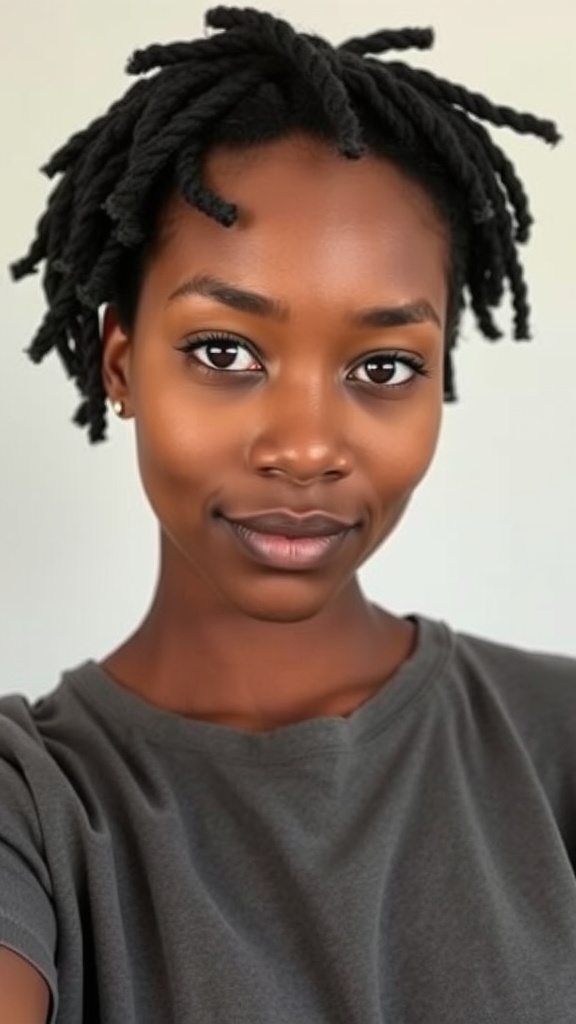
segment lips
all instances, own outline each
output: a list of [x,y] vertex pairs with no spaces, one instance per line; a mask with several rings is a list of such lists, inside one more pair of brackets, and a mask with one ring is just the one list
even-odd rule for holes
[[270,535],[299,538],[306,537],[323,537],[332,536],[352,528],[355,524],[323,512],[315,512],[304,515],[299,515],[282,511],[273,511],[254,514],[249,516],[224,516],[229,522],[243,526],[248,529]]

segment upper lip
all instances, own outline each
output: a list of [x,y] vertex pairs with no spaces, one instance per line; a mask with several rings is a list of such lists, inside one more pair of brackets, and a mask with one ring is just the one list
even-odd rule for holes
[[316,511],[305,514],[299,514],[284,510],[278,510],[255,513],[248,516],[224,516],[232,522],[240,524],[250,529],[269,534],[297,537],[327,536],[342,532],[353,527],[356,524],[324,512]]

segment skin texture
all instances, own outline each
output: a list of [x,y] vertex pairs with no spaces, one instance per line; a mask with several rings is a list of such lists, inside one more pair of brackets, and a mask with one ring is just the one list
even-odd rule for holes
[[[238,204],[240,220],[228,230],[175,197],[168,205],[158,245],[144,275],[135,322],[127,333],[110,307],[105,316],[103,370],[108,396],[124,401],[126,415],[134,418],[141,479],[160,528],[160,568],[150,611],[132,637],[100,663],[118,682],[165,709],[218,724],[259,731],[325,714],[347,715],[373,694],[412,652],[415,639],[413,625],[370,603],[360,589],[356,571],[393,531],[432,461],[438,439],[442,410],[442,360],[448,293],[448,244],[444,227],[428,194],[387,161],[371,156],[349,162],[317,140],[297,136],[243,151],[215,150],[207,157],[206,180],[215,191]],[[237,516],[281,508],[302,511],[323,510],[359,524],[336,555],[320,569],[294,572],[252,563],[214,512]],[[283,303],[282,318],[231,308],[214,298],[196,295],[168,298],[188,279],[202,273]],[[399,326],[360,326],[353,321],[361,310],[426,301],[434,312],[422,322]],[[194,358],[177,350],[189,339],[201,341],[203,331],[225,332],[244,342],[222,364],[204,347]],[[367,355],[409,352],[425,361],[428,377],[395,363],[386,375],[367,372]],[[207,376],[198,364],[232,368]]]
[[24,958],[8,948],[0,947],[0,983],[1,1005],[0,1011],[2,1024],[45,1024],[48,1018],[50,1007],[50,994],[47,982],[39,972]]

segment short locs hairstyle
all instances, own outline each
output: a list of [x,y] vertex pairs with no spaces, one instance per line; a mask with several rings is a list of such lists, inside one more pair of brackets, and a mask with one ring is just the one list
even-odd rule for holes
[[133,54],[126,70],[141,77],[107,112],[75,135],[42,168],[49,178],[62,175],[49,197],[28,254],[10,268],[15,280],[33,273],[44,260],[43,287],[49,308],[26,354],[37,364],[54,348],[83,398],[72,420],[87,431],[91,443],[106,439],[107,411],[101,364],[100,306],[112,301],[127,320],[134,313],[139,277],[153,242],[162,203],[174,189],[189,203],[228,229],[235,224],[237,206],[207,189],[202,176],[203,157],[216,142],[248,147],[302,130],[332,143],[344,159],[356,160],[369,150],[386,155],[427,186],[446,218],[452,238],[451,297],[444,360],[444,399],[455,401],[452,353],[463,308],[471,307],[481,333],[490,340],[502,337],[490,311],[499,306],[507,287],[512,298],[514,339],[530,338],[527,290],[516,246],[528,240],[532,219],[526,194],[510,160],[494,142],[481,121],[556,143],[560,137],[554,123],[492,103],[484,96],[401,62],[380,59],[390,51],[432,47],[431,29],[384,30],[334,46],[319,36],[299,33],[286,22],[261,11],[220,6],[207,11],[206,24],[218,33],[192,42],[150,46]]

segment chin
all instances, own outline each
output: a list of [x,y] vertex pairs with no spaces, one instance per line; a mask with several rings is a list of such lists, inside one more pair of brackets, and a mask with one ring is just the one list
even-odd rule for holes
[[325,609],[317,608],[310,610],[294,609],[279,609],[272,611],[263,609],[248,613],[250,618],[259,622],[266,622],[272,624],[297,624],[312,620]]
[[322,593],[306,585],[301,577],[299,586],[294,586],[294,577],[290,580],[272,582],[267,586],[263,586],[258,594],[256,586],[252,588],[252,592],[243,599],[244,595],[228,595],[228,606],[247,618],[260,622],[295,624],[312,620],[323,613],[341,592]]

